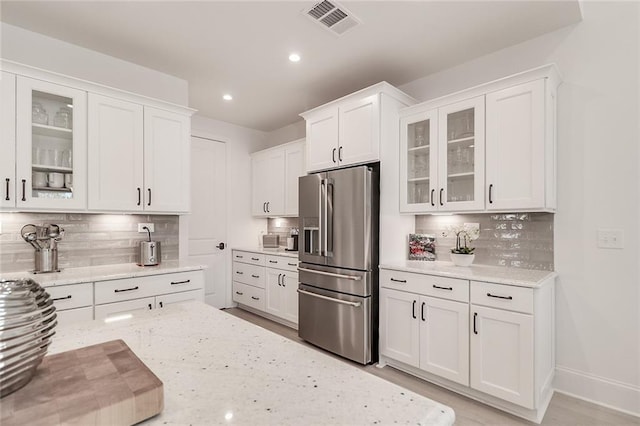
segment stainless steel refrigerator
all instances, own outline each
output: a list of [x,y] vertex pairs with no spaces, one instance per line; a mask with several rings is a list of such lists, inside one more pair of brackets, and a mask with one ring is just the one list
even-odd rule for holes
[[299,216],[301,231],[299,245],[299,336],[310,343],[363,364],[377,361],[378,333],[378,239],[379,217],[379,164],[368,165],[308,175],[299,178]]

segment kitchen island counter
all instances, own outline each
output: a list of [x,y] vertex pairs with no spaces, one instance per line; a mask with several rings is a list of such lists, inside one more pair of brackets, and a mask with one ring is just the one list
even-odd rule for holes
[[287,250],[283,247],[274,248],[270,248],[258,247],[260,248],[252,247],[234,247],[233,250],[237,250],[261,254],[282,256],[287,257],[294,258],[298,259],[298,251],[291,251]]
[[165,407],[161,414],[149,420],[146,424],[269,424],[288,425],[311,424],[401,424],[450,425],[456,420],[452,409],[363,371],[348,363],[273,333],[255,325],[198,302],[190,302],[166,307],[161,310],[135,312],[131,318],[109,323],[96,321],[59,328],[49,352],[56,353],[121,338],[134,352],[164,383]]

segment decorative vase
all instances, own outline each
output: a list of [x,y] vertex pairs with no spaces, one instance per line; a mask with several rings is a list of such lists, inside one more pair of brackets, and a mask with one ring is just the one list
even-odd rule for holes
[[459,254],[451,253],[451,259],[453,263],[457,266],[469,266],[473,263],[475,256],[475,254]]

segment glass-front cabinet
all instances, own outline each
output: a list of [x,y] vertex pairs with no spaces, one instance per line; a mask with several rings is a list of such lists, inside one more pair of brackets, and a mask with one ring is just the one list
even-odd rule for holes
[[59,209],[86,209],[86,151],[87,123],[86,92],[68,87],[30,78],[19,76],[17,80],[16,103],[16,185],[15,189],[16,207]]
[[401,117],[401,151],[400,160],[401,180],[400,203],[402,212],[463,211],[482,210],[484,206],[484,95],[438,108],[417,112],[412,108],[413,114]]

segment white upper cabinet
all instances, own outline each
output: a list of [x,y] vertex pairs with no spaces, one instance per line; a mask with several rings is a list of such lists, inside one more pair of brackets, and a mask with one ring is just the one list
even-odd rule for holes
[[545,139],[545,80],[538,80],[487,94],[486,99],[486,156],[487,210],[522,209],[538,209],[546,206],[545,197],[545,151],[553,148]]
[[189,151],[190,136],[189,117],[182,115],[96,94],[89,94],[89,210],[114,211],[185,212],[189,209]]
[[143,107],[138,104],[89,93],[88,159],[89,171],[89,210],[129,211],[143,211],[144,172],[143,167],[144,156],[143,139]]
[[[555,211],[555,196],[556,178],[555,141],[556,91],[560,79],[554,65],[548,65],[401,110],[400,211],[410,213],[477,211]],[[434,133],[438,135],[434,144]]]
[[5,72],[0,72],[0,153],[0,179],[1,189],[0,207],[5,208],[12,208],[16,206],[16,200],[15,196],[16,182],[15,152],[16,144],[16,113],[15,109],[16,89],[16,75]]
[[311,172],[373,162],[380,160],[380,148],[381,134],[385,125],[390,126],[390,122],[384,120],[394,120],[397,127],[397,116],[393,114],[385,114],[382,107],[385,98],[392,103],[398,103],[402,106],[414,104],[414,100],[389,84],[382,82],[314,109],[301,114],[305,119],[306,123],[307,157],[306,166],[307,172]]
[[87,170],[86,155],[87,95],[85,91],[18,75],[16,97],[16,149],[15,153],[16,181],[15,191],[16,207],[20,209],[51,210],[84,210],[87,206]]
[[252,154],[252,215],[260,217],[289,216],[298,216],[298,178],[304,174],[304,159],[305,145],[304,140],[300,140],[271,148]]

